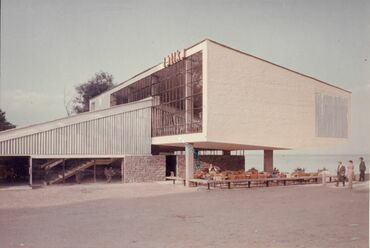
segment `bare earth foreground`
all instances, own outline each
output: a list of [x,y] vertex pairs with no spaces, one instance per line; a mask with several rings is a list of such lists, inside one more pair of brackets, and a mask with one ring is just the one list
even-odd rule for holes
[[132,184],[55,186],[36,190],[0,190],[0,248],[14,247],[55,248],[63,247],[78,248],[83,247],[90,248],[139,247],[151,248],[172,247],[317,247],[334,248],[347,247],[369,247],[369,183],[356,183],[352,191],[346,188],[336,187],[332,184],[325,186],[319,185],[303,185],[280,187],[222,190],[218,189],[209,191],[163,183]]

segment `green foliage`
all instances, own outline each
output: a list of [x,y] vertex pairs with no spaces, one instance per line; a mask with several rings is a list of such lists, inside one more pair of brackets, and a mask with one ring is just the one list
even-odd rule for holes
[[80,113],[89,111],[89,100],[94,97],[112,88],[113,86],[113,76],[106,72],[95,73],[95,76],[86,82],[77,86],[76,89],[78,95],[73,101],[73,111],[76,113]]
[[6,113],[0,109],[0,131],[3,131],[9,129],[15,128],[16,126],[6,120]]

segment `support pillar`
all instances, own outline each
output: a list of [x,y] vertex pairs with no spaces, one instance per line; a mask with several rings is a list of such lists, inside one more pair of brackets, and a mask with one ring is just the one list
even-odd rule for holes
[[185,147],[185,172],[186,186],[189,187],[190,185],[189,179],[193,179],[194,171],[194,156],[193,151],[194,153],[194,148],[192,144],[186,144]]
[[264,150],[264,171],[267,172],[273,172],[273,150]]
[[326,183],[326,171],[322,171],[322,183],[325,187]]
[[29,186],[32,187],[33,181],[32,172],[33,168],[32,161],[33,163],[32,158],[33,157],[29,157]]

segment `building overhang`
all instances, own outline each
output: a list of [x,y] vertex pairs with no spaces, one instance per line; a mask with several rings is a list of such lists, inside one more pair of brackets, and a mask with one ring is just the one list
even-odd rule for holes
[[202,141],[198,141],[192,140],[194,141],[184,142],[178,142],[162,144],[158,144],[158,141],[156,144],[152,143],[152,145],[156,145],[160,150],[161,147],[165,147],[167,149],[171,147],[175,150],[183,150],[185,146],[186,143],[190,143],[193,144],[194,148],[201,150],[226,150],[230,151],[235,150],[289,150],[292,148],[275,147],[259,146],[255,145],[239,144],[226,143],[218,142]]

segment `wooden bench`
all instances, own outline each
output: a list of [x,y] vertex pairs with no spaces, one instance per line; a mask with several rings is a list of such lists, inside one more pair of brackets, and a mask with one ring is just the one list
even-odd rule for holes
[[207,189],[211,189],[210,188],[212,184],[214,188],[217,185],[226,185],[229,189],[231,188],[231,184],[247,184],[249,189],[250,188],[252,183],[261,183],[266,185],[266,187],[269,187],[270,183],[275,182],[278,184],[281,182],[286,186],[289,181],[304,183],[302,182],[308,182],[312,180],[316,182],[317,183],[319,178],[322,178],[319,176],[305,176],[307,177],[303,177],[281,178],[270,178],[248,179],[235,179],[231,180],[227,179],[223,180],[218,180],[196,179],[192,179],[188,181],[190,182],[196,186],[201,185],[207,185]]
[[218,181],[213,180],[201,179],[190,179],[189,181],[190,183],[195,185],[197,187],[199,185],[207,185],[208,191],[210,188],[210,184],[213,183],[213,184],[217,182],[220,182]]
[[165,177],[166,180],[172,180],[173,182],[174,185],[176,181],[183,181],[184,187],[186,184],[186,180],[184,178],[172,176],[168,176],[170,177]]

